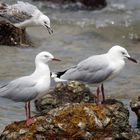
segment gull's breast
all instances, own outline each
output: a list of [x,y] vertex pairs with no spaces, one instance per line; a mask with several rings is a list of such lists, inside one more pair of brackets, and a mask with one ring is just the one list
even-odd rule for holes
[[111,64],[111,66],[113,69],[113,71],[110,77],[108,78],[109,80],[117,76],[121,71],[124,67],[125,66],[125,62],[122,60],[118,61],[114,62],[116,63]]
[[48,78],[42,78],[37,81],[36,87],[39,93],[39,96],[41,96],[45,94],[46,94],[50,87],[50,81],[51,83],[50,78],[46,77]]

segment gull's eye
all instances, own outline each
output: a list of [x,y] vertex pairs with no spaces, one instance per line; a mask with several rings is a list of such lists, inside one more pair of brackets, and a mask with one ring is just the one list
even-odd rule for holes
[[46,20],[45,22],[44,20],[44,24],[47,24]]
[[43,56],[46,58],[48,58],[48,56],[46,55]]
[[122,52],[123,55],[125,55],[125,52]]

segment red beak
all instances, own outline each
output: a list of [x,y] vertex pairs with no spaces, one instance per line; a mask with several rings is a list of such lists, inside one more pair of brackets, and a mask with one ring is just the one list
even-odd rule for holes
[[51,60],[56,61],[62,61],[60,59],[54,58]]

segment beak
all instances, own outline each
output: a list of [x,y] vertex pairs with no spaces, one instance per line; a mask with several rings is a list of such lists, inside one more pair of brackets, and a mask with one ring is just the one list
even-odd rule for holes
[[47,26],[46,24],[45,26],[47,29],[50,35],[54,32],[53,31],[52,28]]
[[135,63],[137,63],[137,60],[133,59],[135,58],[127,57],[129,60]]
[[56,58],[52,58],[53,61],[61,61],[61,60]]

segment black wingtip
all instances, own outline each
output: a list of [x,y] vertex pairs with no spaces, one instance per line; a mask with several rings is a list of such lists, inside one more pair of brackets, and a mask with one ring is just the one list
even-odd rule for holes
[[68,70],[64,70],[66,71],[58,72],[56,74],[58,78],[59,78]]

